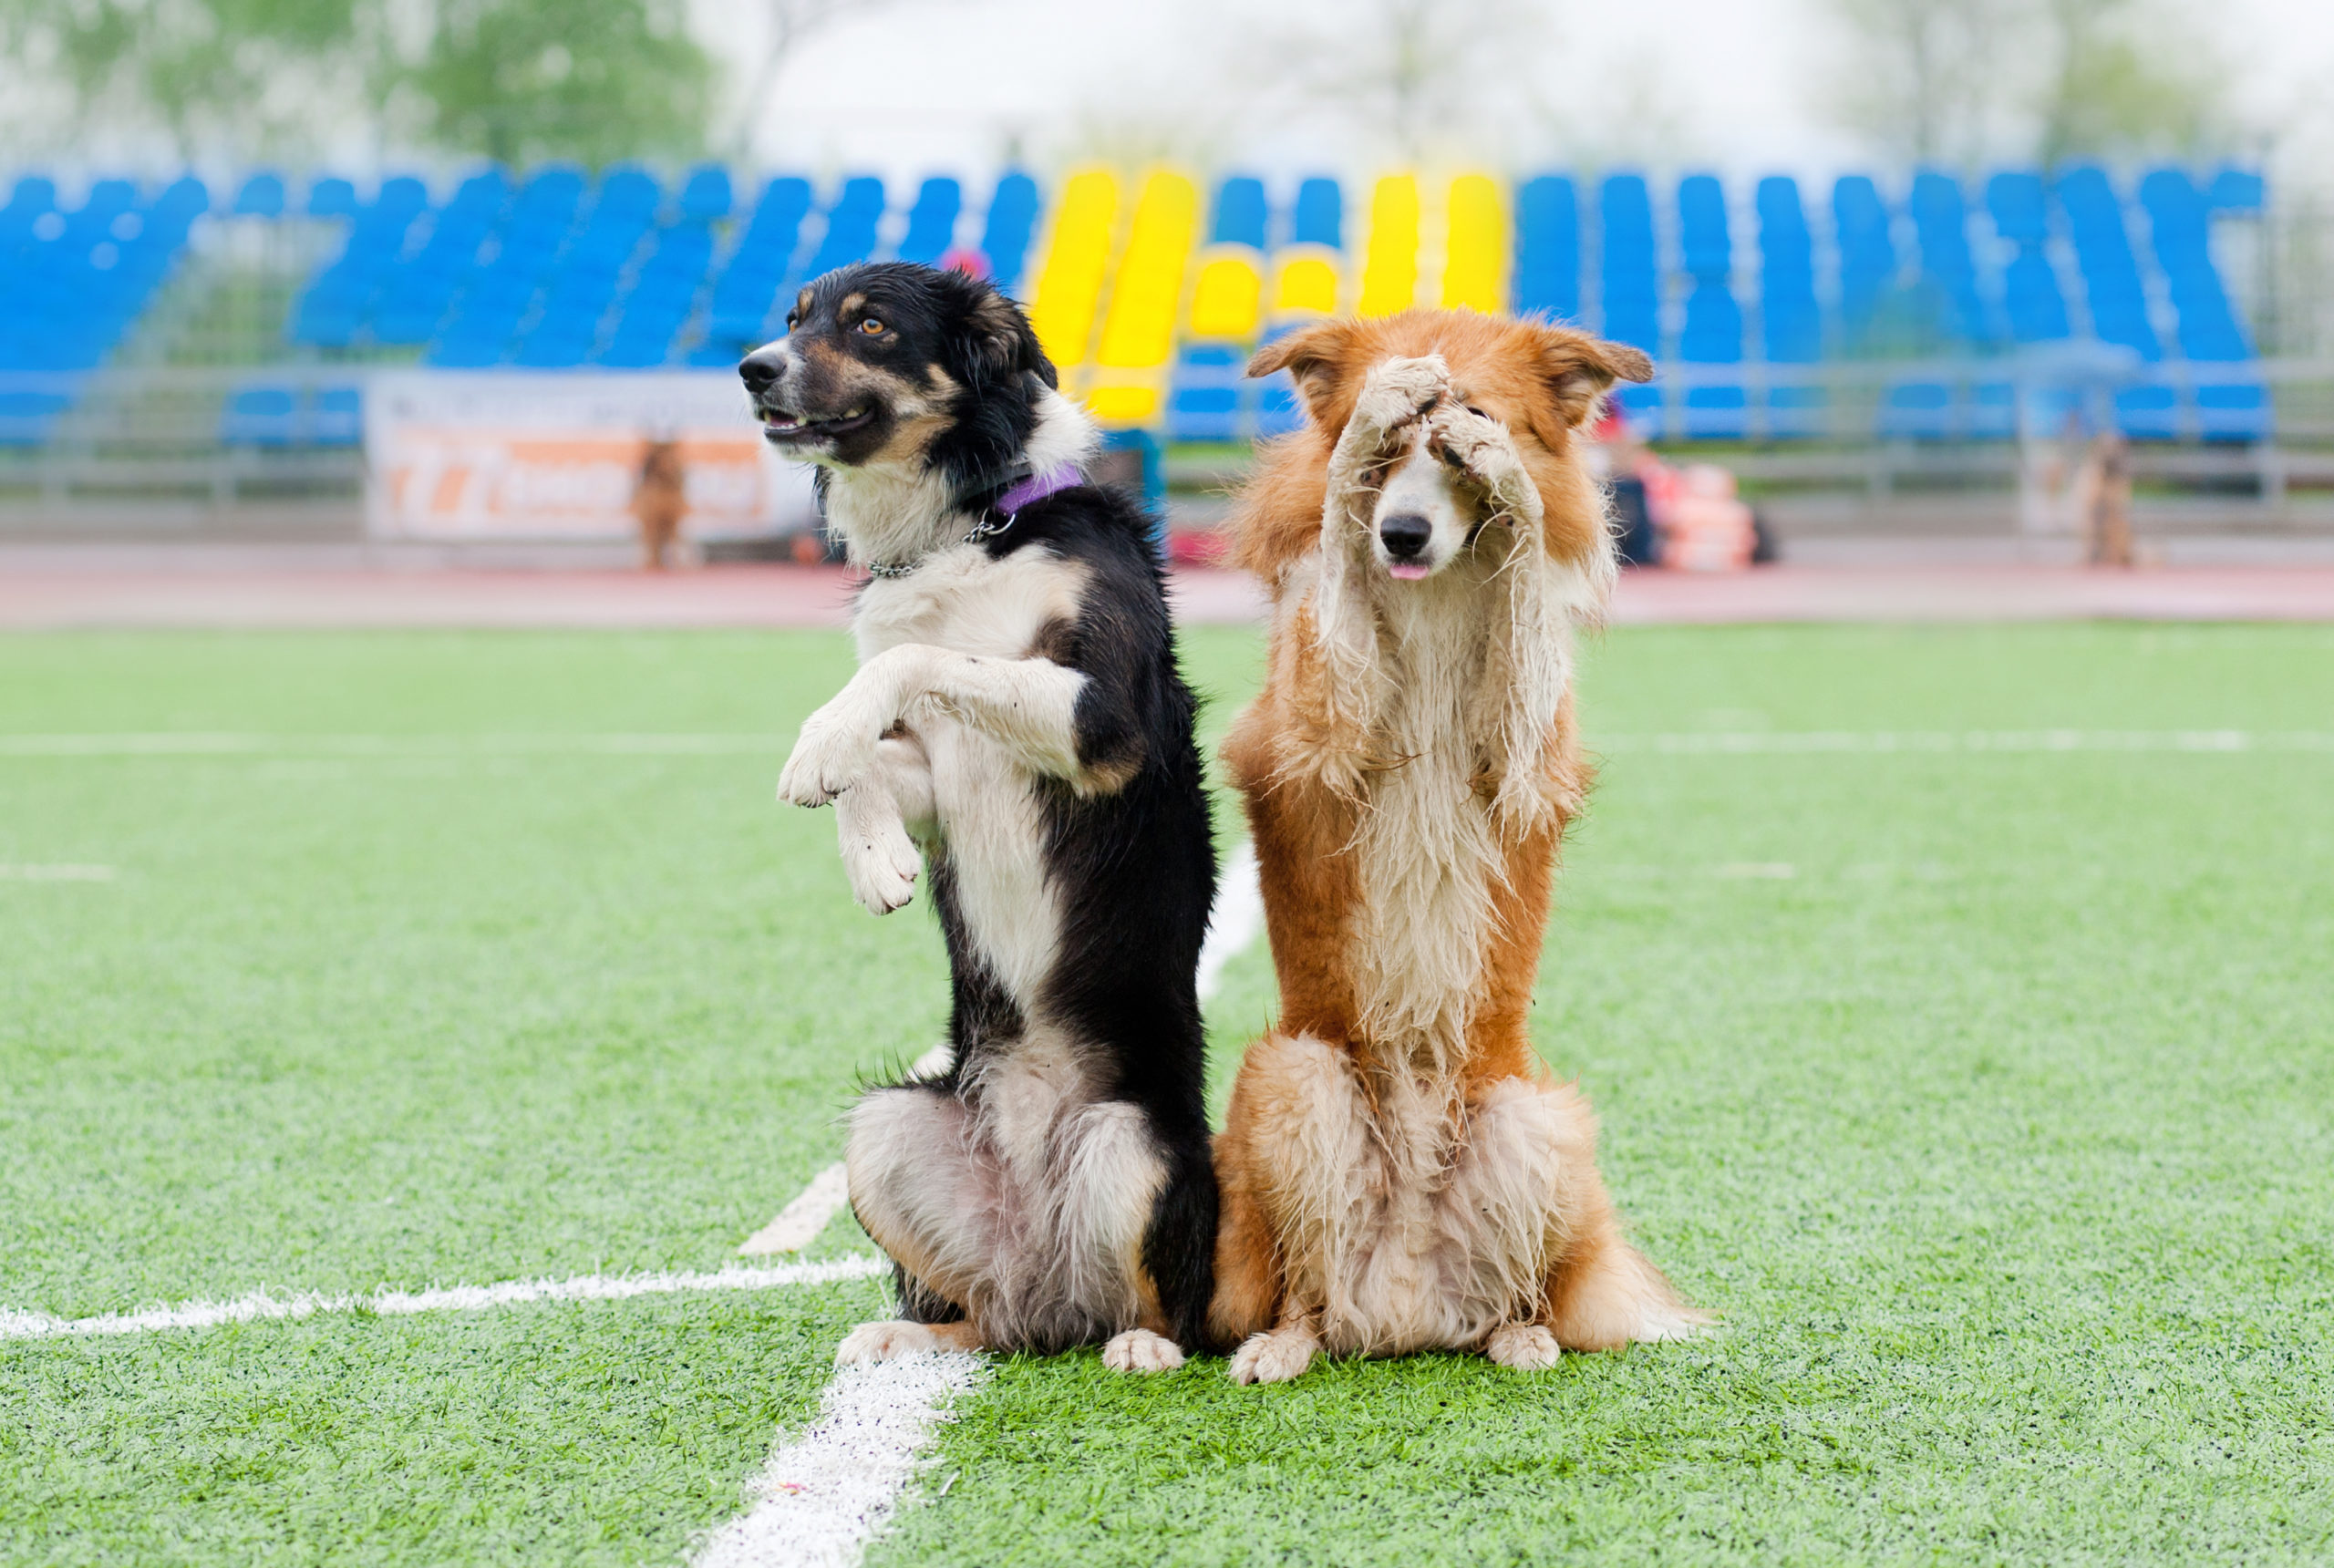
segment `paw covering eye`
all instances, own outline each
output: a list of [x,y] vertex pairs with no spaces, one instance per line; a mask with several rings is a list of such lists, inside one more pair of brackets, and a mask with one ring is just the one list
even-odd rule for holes
[[862,319],[858,329],[862,335],[880,335],[887,330],[883,322],[878,318],[871,316]]

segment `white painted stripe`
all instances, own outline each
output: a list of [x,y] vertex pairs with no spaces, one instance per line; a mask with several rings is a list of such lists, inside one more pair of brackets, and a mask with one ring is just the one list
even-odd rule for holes
[[1265,913],[1256,858],[1252,842],[1243,840],[1223,870],[1197,968],[1197,993],[1202,1004],[1211,1001],[1220,987],[1223,971],[1230,960],[1247,948],[1264,930]]
[[[796,1442],[780,1445],[755,1489],[757,1501],[749,1513],[718,1531],[696,1560],[694,1568],[852,1568],[916,1471],[919,1452],[939,1418],[938,1401],[973,1387],[985,1364],[977,1356],[926,1355],[841,1370],[829,1387],[821,1421]],[[1216,994],[1224,965],[1255,940],[1265,923],[1254,848],[1244,841],[1224,867],[1198,968],[1198,992],[1203,1002]],[[819,1189],[836,1166],[822,1173],[762,1234],[775,1230]],[[919,1075],[945,1066],[945,1046],[914,1065]]]
[[[0,758],[295,757],[409,758],[619,756],[781,756],[786,748],[783,737],[728,732],[389,734],[292,734],[175,732],[0,734]],[[2259,731],[2228,728],[2174,730],[2094,730],[2060,728],[2029,730],[1911,731],[1869,730],[1604,733],[1586,738],[1591,749],[1607,753],[1717,754],[1916,752],[2295,752],[2334,753],[2334,731]]]
[[116,867],[98,864],[57,863],[44,864],[0,864],[0,881],[48,882],[109,882],[117,878]]
[[873,1277],[890,1272],[888,1260],[854,1255],[828,1261],[749,1267],[732,1265],[712,1273],[669,1272],[508,1282],[411,1292],[385,1290],[363,1295],[305,1293],[279,1299],[263,1290],[226,1301],[185,1303],[138,1312],[73,1319],[0,1308],[0,1339],[125,1335],[172,1329],[200,1329],[231,1323],[289,1319],[363,1310],[385,1315],[475,1311],[539,1302],[604,1301],[685,1293],[756,1291]]
[[2215,729],[2149,731],[2043,729],[2029,730],[1611,733],[1589,738],[1589,749],[1608,754],[1721,755],[1861,753],[2198,753],[2307,752],[2334,753],[2334,732]]
[[805,1188],[769,1222],[738,1246],[739,1255],[755,1256],[798,1252],[820,1236],[835,1213],[848,1202],[847,1169],[839,1161],[821,1169]]
[[[816,1240],[837,1212],[848,1202],[847,1171],[840,1161],[821,1169],[801,1192],[785,1206],[770,1222],[739,1245],[739,1255],[756,1256],[797,1252]],[[945,1042],[930,1049],[909,1066],[909,1077],[923,1078],[940,1073],[949,1065],[950,1048]]]
[[841,1370],[824,1393],[820,1419],[798,1439],[779,1445],[751,1490],[756,1501],[749,1511],[714,1532],[695,1559],[696,1568],[849,1568],[893,1510],[896,1500],[919,1466],[919,1452],[944,1415],[941,1402],[975,1387],[985,1370],[981,1357],[964,1354],[926,1353]]
[[689,756],[783,755],[787,743],[780,736],[727,732],[392,734],[327,734],[166,731],[159,732],[0,734],[0,756],[86,758],[321,755],[359,757],[685,755]]

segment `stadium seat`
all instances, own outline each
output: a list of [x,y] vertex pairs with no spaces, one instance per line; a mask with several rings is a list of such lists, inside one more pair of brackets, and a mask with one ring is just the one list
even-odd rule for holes
[[692,356],[692,362],[707,365],[730,364],[776,334],[779,299],[800,243],[800,228],[812,202],[810,182],[798,177],[778,177],[767,182],[745,230],[731,249],[713,291],[704,342]]
[[1540,176],[1525,182],[1516,192],[1516,246],[1513,289],[1514,307],[1519,314],[1544,315],[1561,322],[1577,321],[1580,310],[1580,251],[1577,199],[1574,181],[1561,176]]
[[728,171],[719,166],[705,165],[693,170],[685,183],[678,200],[679,215],[683,220],[707,222],[728,217],[732,206],[732,188]]
[[987,264],[989,279],[1004,293],[1019,297],[1028,253],[1039,213],[1039,193],[1034,180],[1024,172],[1011,171],[1001,177],[986,215],[980,251]]
[[887,206],[883,181],[869,175],[847,179],[826,214],[826,228],[798,283],[806,282],[840,267],[870,259],[875,249],[879,225]]
[[[1713,175],[1694,175],[1681,181],[1678,189],[1681,249],[1687,273],[1693,279],[1678,343],[1678,359],[1689,365],[1738,366],[1744,360],[1742,315],[1732,291],[1730,235],[1723,188]],[[1694,384],[1684,391],[1679,416],[1682,434],[1689,438],[1740,439],[1747,432],[1747,396],[1741,384],[1720,382]]]
[[1062,377],[1066,389],[1072,387],[1087,359],[1098,307],[1108,276],[1120,201],[1117,177],[1104,170],[1087,170],[1067,180],[1056,209],[1049,243],[1029,303],[1029,316],[1038,337]]
[[1412,307],[1417,302],[1420,231],[1420,202],[1416,176],[1405,172],[1379,179],[1372,192],[1369,224],[1357,314],[1365,316],[1385,315]]
[[924,181],[909,214],[907,228],[896,252],[897,260],[928,265],[937,264],[951,248],[962,207],[961,185],[954,178],[935,177]]
[[[1288,243],[1275,253],[1269,265],[1270,287],[1265,341],[1338,310],[1344,294],[1343,195],[1339,182],[1325,175],[1302,179],[1291,213]],[[1284,370],[1265,378],[1255,388],[1255,432],[1265,437],[1283,435],[1302,426],[1304,416],[1291,378]]]
[[1263,253],[1269,227],[1269,210],[1263,182],[1254,177],[1235,176],[1223,181],[1216,194],[1208,245],[1198,257],[1184,346],[1180,353],[1167,409],[1167,434],[1172,441],[1223,442],[1242,438],[1254,425],[1255,388],[1244,381],[1244,365],[1263,324]]
[[[2235,316],[2210,248],[2209,222],[2214,203],[2181,170],[2164,169],[2150,172],[2140,182],[2139,199],[2149,218],[2153,247],[2175,313],[2177,339],[2183,356],[2193,365],[2221,366],[2240,364],[2254,358],[2254,350]],[[2194,395],[2198,430],[2209,439],[2257,440],[2268,432],[2268,404],[2264,386],[2257,380],[2212,374],[2197,386]]]
[[284,183],[281,176],[273,172],[262,171],[252,175],[245,181],[231,208],[232,215],[279,219],[285,211],[286,195]]
[[[1822,321],[1814,288],[1812,238],[1797,183],[1790,177],[1775,176],[1761,179],[1755,195],[1761,256],[1761,334],[1765,361],[1771,366],[1816,365],[1823,357]],[[1786,382],[1767,390],[1766,431],[1773,438],[1800,438],[1822,434],[1827,398],[1823,387]]]
[[[1602,334],[1609,339],[1639,347],[1658,361],[1662,353],[1659,280],[1649,191],[1642,175],[1618,173],[1604,180],[1599,193]],[[1645,435],[1658,437],[1662,432],[1662,395],[1658,386],[1622,386],[1614,399]]]
[[2071,323],[2065,300],[2045,251],[2049,236],[2047,194],[2040,175],[2023,171],[1997,173],[1987,182],[1985,202],[2000,238],[2017,248],[2003,273],[2004,304],[2012,339],[2022,345],[2067,339],[2071,335]]
[[1462,308],[1487,315],[1500,313],[1506,306],[1510,245],[1508,215],[1500,187],[1485,174],[1468,174],[1453,179],[1447,196],[1447,241],[1441,304],[1445,309]]
[[1146,428],[1159,424],[1164,410],[1167,372],[1173,355],[1183,276],[1198,232],[1198,193],[1193,180],[1180,173],[1162,170],[1148,176],[1140,193],[1100,334],[1086,402],[1098,420],[1107,427]]
[[1853,352],[1876,346],[1885,304],[1895,287],[1899,263],[1892,233],[1891,216],[1872,178],[1851,174],[1836,181],[1833,192],[1833,217],[1840,273],[1842,334],[1844,346]]
[[346,179],[337,177],[326,177],[314,181],[309,189],[305,211],[309,216],[321,218],[353,217],[359,209],[353,182]]

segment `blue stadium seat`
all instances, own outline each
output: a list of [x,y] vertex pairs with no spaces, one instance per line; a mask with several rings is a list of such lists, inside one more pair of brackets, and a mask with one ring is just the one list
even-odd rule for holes
[[1230,176],[1221,182],[1216,194],[1210,237],[1212,243],[1243,245],[1261,253],[1267,246],[1269,211],[1264,182],[1255,176]]
[[[1649,191],[1642,175],[1621,174],[1606,177],[1599,191],[1599,211],[1602,232],[1601,284],[1604,336],[1641,348],[1658,359],[1662,355],[1659,281]],[[1627,385],[1616,394],[1617,404],[1653,435],[1660,434],[1661,394],[1658,387]]]
[[232,215],[274,219],[281,217],[285,211],[286,196],[284,182],[280,175],[266,170],[252,174],[243,184],[231,209]]
[[[1772,176],[1761,180],[1754,198],[1760,226],[1761,336],[1765,358],[1770,365],[1812,365],[1823,358],[1822,318],[1814,289],[1812,238],[1797,182],[1789,177]],[[1820,386],[1785,385],[1769,388],[1766,428],[1771,436],[1786,439],[1822,434],[1826,395]]]
[[951,248],[962,207],[961,184],[953,178],[935,177],[924,181],[909,213],[907,228],[896,253],[898,260],[927,265],[937,264]]
[[887,204],[882,180],[869,175],[848,179],[827,212],[826,229],[800,281],[807,281],[840,267],[867,260],[874,252],[878,228]]
[[[1742,315],[1731,288],[1732,253],[1724,189],[1713,175],[1693,175],[1681,181],[1678,189],[1681,249],[1687,273],[1693,279],[1678,343],[1678,359],[1688,364],[1727,366],[1743,363]],[[1689,438],[1740,439],[1747,432],[1747,397],[1742,385],[1721,383],[1690,386],[1684,394],[1680,417],[1681,433]]]
[[1300,184],[1293,213],[1291,242],[1300,244],[1317,244],[1342,251],[1342,188],[1337,180],[1324,176],[1306,177]]
[[1899,263],[1892,233],[1891,216],[1874,182],[1868,176],[1852,175],[1840,178],[1833,188],[1833,211],[1840,272],[1842,329],[1845,346],[1853,350],[1871,346],[1879,325],[1883,304],[1895,286]]
[[[2164,169],[2150,172],[2140,181],[2139,199],[2149,216],[2153,246],[2176,315],[2178,341],[2183,355],[2190,363],[2215,366],[2240,364],[2254,358],[2254,349],[2235,315],[2210,249],[2211,201],[2181,170]],[[2199,431],[2211,439],[2253,440],[2267,435],[2269,408],[2265,387],[2257,381],[2216,376],[2205,379],[2194,393]]]
[[307,196],[306,211],[309,216],[321,218],[353,217],[359,209],[354,184],[343,177],[326,177],[312,181]]
[[220,438],[224,444],[274,448],[292,446],[295,442],[298,410],[296,393],[278,386],[243,388],[231,396],[222,413]]
[[1571,178],[1542,175],[1520,186],[1515,196],[1516,252],[1513,276],[1514,306],[1519,314],[1541,315],[1560,322],[1576,322],[1580,313],[1580,237],[1576,190]]
[[2248,213],[2259,213],[2266,207],[2266,188],[2263,177],[2258,172],[2226,168],[2217,173],[2206,193],[2208,203],[2216,211]]
[[1182,350],[1168,402],[1168,429],[1171,439],[1185,442],[1231,442],[1244,436],[1244,371],[1247,354],[1241,346],[1226,344],[1194,344]]
[[2018,248],[2004,271],[2004,306],[2013,341],[2022,344],[2063,340],[2071,335],[2067,304],[2045,251],[2049,236],[2047,193],[2041,177],[2034,172],[1998,172],[1986,184],[1985,201],[1999,235]]
[[800,227],[813,199],[809,182],[798,177],[778,177],[767,182],[745,231],[730,252],[713,291],[705,340],[690,356],[690,363],[709,366],[732,364],[775,332],[778,299],[799,246]]
[[732,208],[732,188],[728,171],[719,166],[705,165],[693,170],[685,183],[679,197],[679,215],[685,220],[709,222],[728,217]]
[[1909,204],[1925,276],[1938,295],[1936,325],[1941,337],[1966,346],[1983,346],[1995,338],[1976,284],[1976,268],[1967,236],[1966,207],[1960,185],[1955,178],[1932,170],[1916,175]]
[[1039,193],[1034,180],[1026,173],[1012,171],[1001,177],[986,216],[980,249],[989,266],[991,281],[1003,292],[1017,296],[1026,267],[1027,255],[1038,215]]

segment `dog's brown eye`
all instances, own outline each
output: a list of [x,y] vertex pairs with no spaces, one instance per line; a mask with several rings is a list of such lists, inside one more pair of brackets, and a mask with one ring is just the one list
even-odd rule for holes
[[799,324],[799,313],[790,311],[785,318],[785,325],[790,332],[797,327]]
[[1480,407],[1471,405],[1464,405],[1466,411],[1471,414],[1488,422],[1494,422],[1492,416]]
[[871,316],[862,319],[859,325],[859,331],[865,335],[883,335],[887,329],[884,323],[878,318]]

